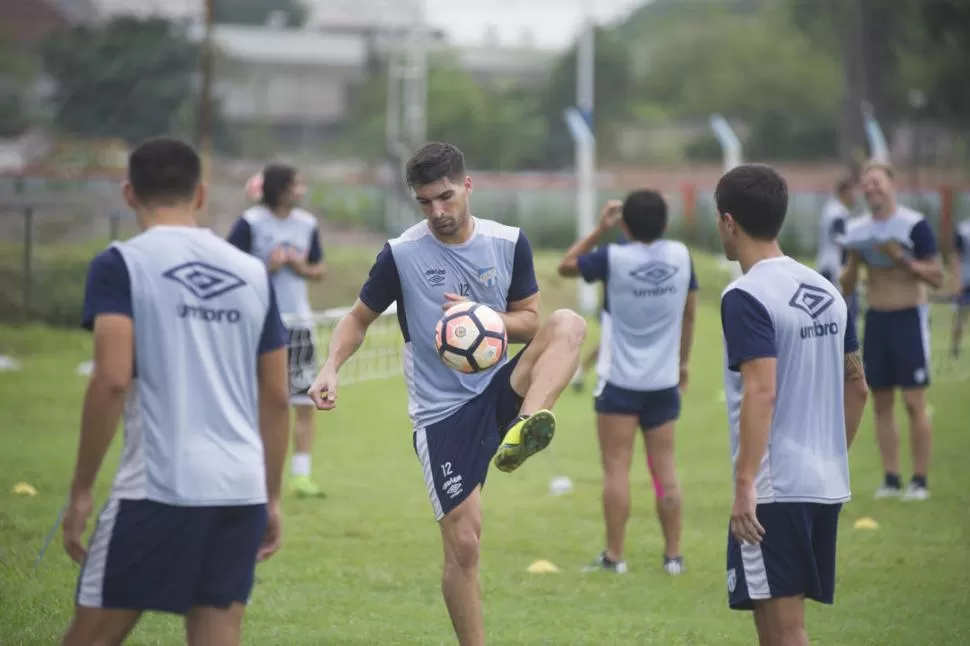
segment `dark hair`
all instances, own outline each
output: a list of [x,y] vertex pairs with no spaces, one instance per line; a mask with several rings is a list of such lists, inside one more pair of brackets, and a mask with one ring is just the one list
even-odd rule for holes
[[154,137],[141,142],[130,154],[128,160],[128,179],[138,202],[146,206],[170,206],[192,200],[201,178],[201,159],[191,145],[177,139],[166,137]]
[[456,181],[461,179],[465,173],[465,163],[463,153],[456,147],[450,144],[437,142],[432,142],[424,145],[416,151],[406,163],[405,172],[405,178],[408,186],[413,188],[427,185],[443,179],[448,178]]
[[760,164],[745,164],[736,167],[724,174],[718,183],[715,193],[716,207],[720,217],[729,213],[744,232],[753,238],[761,240],[773,240],[777,238],[785,219],[788,205],[788,189],[786,181],[779,173],[769,166]]
[[297,170],[294,166],[278,163],[271,163],[266,166],[262,172],[263,180],[261,203],[272,209],[278,208],[281,196],[295,183]]
[[654,190],[637,190],[629,193],[623,204],[622,211],[622,219],[630,234],[635,240],[646,243],[653,242],[662,236],[667,226],[667,205],[662,195]]

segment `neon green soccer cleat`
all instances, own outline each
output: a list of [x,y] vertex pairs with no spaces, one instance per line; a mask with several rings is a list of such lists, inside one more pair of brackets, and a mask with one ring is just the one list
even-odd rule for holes
[[300,497],[310,497],[325,498],[326,494],[308,477],[304,476],[295,476],[291,478],[290,487],[293,492]]
[[549,410],[540,410],[530,416],[521,416],[515,420],[508,430],[495,456],[494,463],[499,470],[507,473],[513,471],[522,465],[528,458],[547,447],[555,434],[556,422],[555,415]]

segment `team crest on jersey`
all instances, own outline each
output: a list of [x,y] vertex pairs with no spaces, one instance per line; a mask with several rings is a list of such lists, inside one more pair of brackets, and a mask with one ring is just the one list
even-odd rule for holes
[[808,314],[814,320],[830,307],[835,301],[834,297],[826,290],[822,288],[801,283],[790,300],[789,305]]
[[652,261],[631,271],[630,275],[637,280],[657,286],[671,279],[678,271],[678,267],[670,264],[659,261]]
[[485,268],[477,268],[478,276],[478,281],[483,285],[487,287],[492,287],[496,285],[497,281],[497,269],[494,267],[489,267]]
[[445,270],[440,268],[433,268],[425,271],[424,274],[429,284],[434,287],[440,287],[445,281]]
[[192,261],[172,268],[163,273],[162,276],[180,284],[198,298],[202,300],[208,300],[225,294],[246,284],[244,280],[227,271],[199,261]]

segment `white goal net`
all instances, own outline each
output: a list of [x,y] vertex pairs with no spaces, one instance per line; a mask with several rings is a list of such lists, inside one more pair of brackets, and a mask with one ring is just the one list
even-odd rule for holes
[[[402,374],[403,341],[397,318],[397,304],[392,304],[370,327],[362,345],[340,370],[340,384],[348,384],[390,378]],[[309,330],[313,346],[312,357],[307,355],[306,342],[290,332],[290,355],[303,355],[306,359],[294,362],[291,356],[291,366],[302,363],[313,370],[312,380],[325,361],[328,351],[332,333],[339,320],[351,310],[350,306],[315,312],[309,317],[283,316],[284,323],[290,331],[301,329]]]

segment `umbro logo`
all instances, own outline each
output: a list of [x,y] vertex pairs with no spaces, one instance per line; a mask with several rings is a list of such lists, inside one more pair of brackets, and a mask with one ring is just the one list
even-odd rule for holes
[[445,276],[446,272],[444,269],[436,268],[425,270],[424,274],[428,282],[432,286],[437,287],[441,285],[445,282],[446,278]]
[[815,319],[828,309],[835,301],[835,298],[826,290],[822,288],[801,283],[790,300],[789,305],[794,308],[802,311],[809,315],[812,319]]
[[637,280],[657,286],[669,280],[678,273],[679,267],[659,261],[652,261],[630,272],[630,275]]
[[192,261],[172,268],[161,275],[180,284],[198,298],[202,300],[208,300],[220,296],[245,285],[245,281],[230,272],[199,261]]

